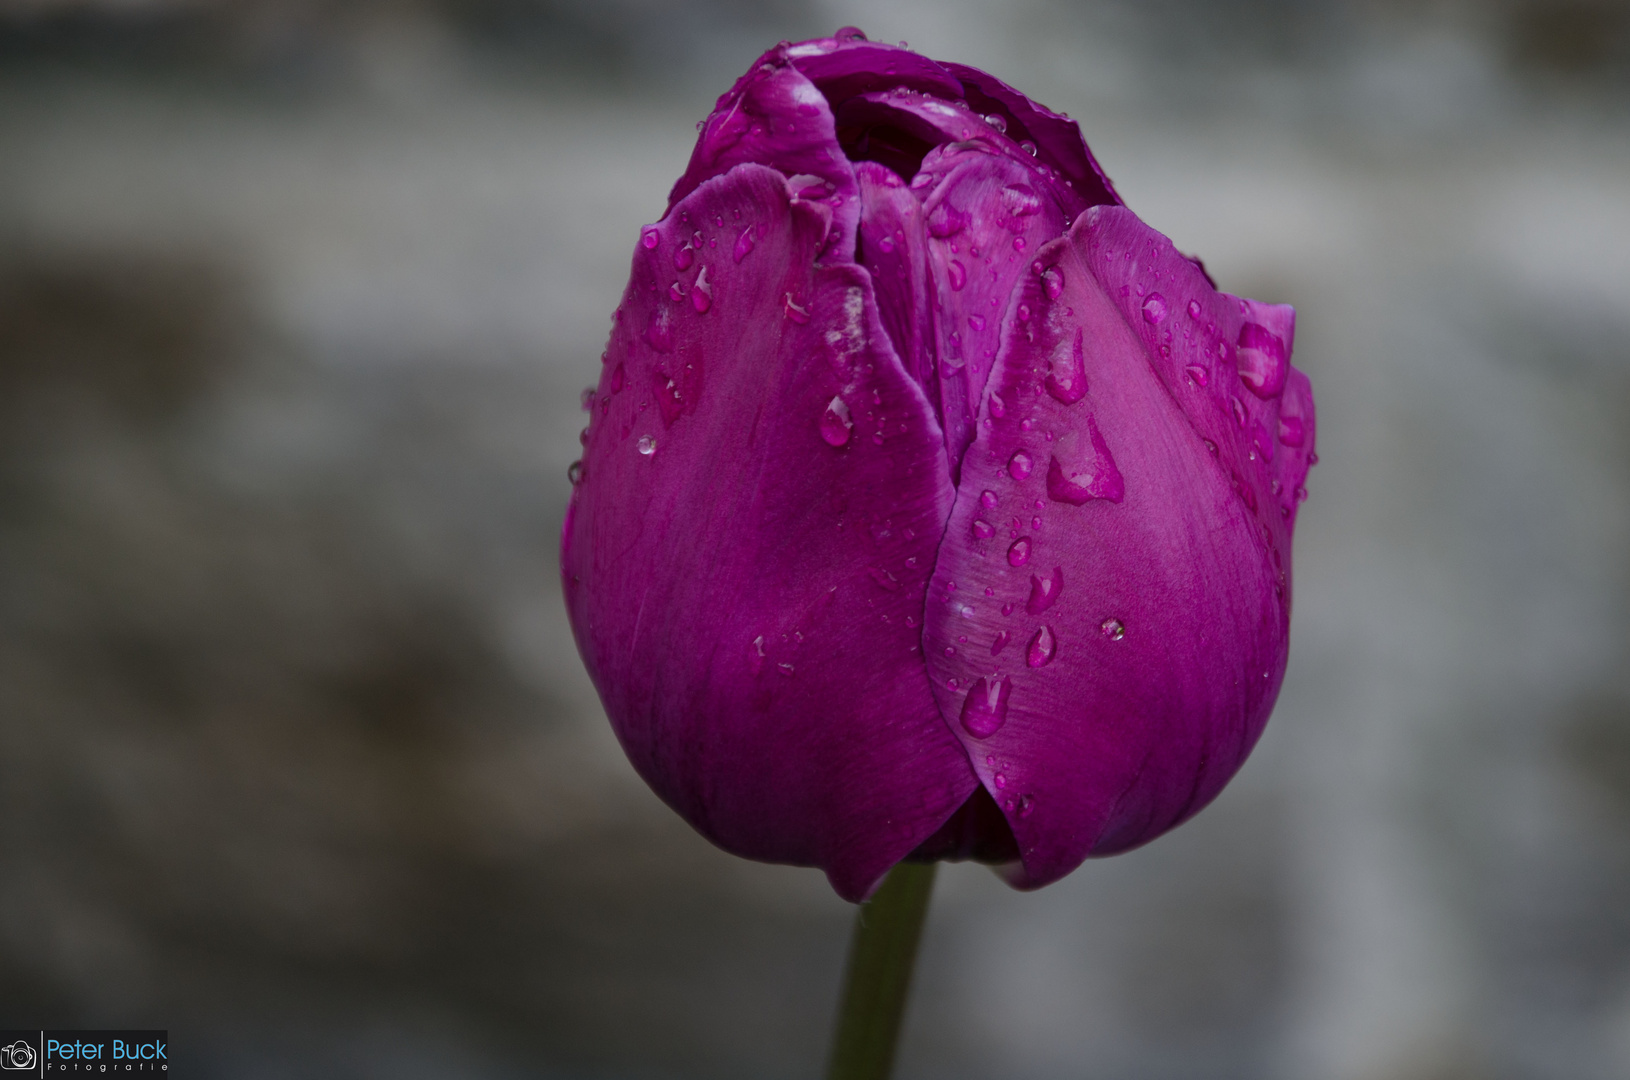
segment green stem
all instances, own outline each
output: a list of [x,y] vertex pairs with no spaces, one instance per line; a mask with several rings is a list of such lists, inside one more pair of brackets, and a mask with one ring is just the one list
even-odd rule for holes
[[917,949],[930,898],[937,864],[897,863],[869,901],[859,907],[851,941],[847,975],[840,1005],[826,1080],[887,1080],[891,1073]]

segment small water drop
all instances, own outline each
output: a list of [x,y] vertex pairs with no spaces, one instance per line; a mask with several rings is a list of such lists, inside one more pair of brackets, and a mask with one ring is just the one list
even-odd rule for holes
[[1031,540],[1027,537],[1021,537],[1010,545],[1007,556],[1010,566],[1019,567],[1026,565],[1029,560],[1031,552]]
[[738,264],[753,250],[755,241],[754,234],[754,227],[749,225],[740,234],[733,248],[733,261]]
[[688,269],[694,262],[694,249],[688,241],[674,252],[673,261],[676,270],[683,271]]
[[1197,300],[1190,300],[1187,306],[1188,313],[1192,319],[1199,320],[1202,311],[1201,306]]
[[978,314],[973,314],[968,317],[968,323],[971,329],[976,332],[985,330],[987,324],[985,318]]
[[984,115],[983,119],[986,123],[1000,133],[1005,133],[1007,129],[1007,122],[1005,117],[997,113]]
[[990,649],[992,656],[997,655],[1004,649],[1011,637],[1010,631],[1003,630],[997,633],[994,638]]
[[853,425],[848,405],[838,396],[834,396],[819,419],[819,429],[823,440],[833,447],[841,447],[848,443],[851,436]]
[[654,250],[659,245],[660,239],[660,235],[658,229],[654,226],[648,226],[642,231],[641,240],[642,246],[647,250]]
[[1023,481],[1029,476],[1033,468],[1033,459],[1025,450],[1019,450],[1014,453],[1010,459],[1007,466],[1010,476],[1017,481]]
[[782,676],[789,677],[794,674],[794,665],[789,662],[781,662],[777,664],[777,669]]
[[1026,793],[1020,795],[1017,805],[1017,813],[1020,818],[1027,818],[1033,813],[1035,805],[1035,800],[1033,795]]
[[1062,294],[1064,287],[1064,275],[1057,265],[1048,267],[1042,271],[1040,276],[1044,291],[1048,298],[1056,300]]
[[691,291],[692,306],[698,314],[703,314],[710,310],[712,299],[712,288],[707,279],[707,269],[705,265],[700,272]]
[[1051,663],[1057,653],[1057,639],[1050,627],[1043,625],[1032,638],[1027,648],[1026,657],[1027,665],[1032,668],[1039,668]]
[[969,735],[977,739],[985,739],[996,733],[1005,723],[1011,689],[1011,678],[1007,677],[997,680],[994,676],[989,679],[983,677],[976,680],[965,699],[960,718],[962,725]]
[[982,506],[988,510],[994,509],[998,504],[999,500],[996,494],[993,490],[986,489],[981,493],[980,500]]
[[1038,151],[1036,144],[1028,140],[1022,140],[1019,144],[1020,148],[1027,154],[1033,157],[1037,155]]
[[670,299],[675,302],[683,300],[686,295],[686,291],[682,283],[676,280],[670,285],[669,292]]
[[947,266],[947,275],[950,286],[953,291],[960,291],[966,286],[966,267],[958,260],[951,260]]
[[995,531],[994,527],[988,522],[982,519],[977,518],[972,521],[972,533],[975,538],[982,540],[989,539],[994,535]]
[[1277,395],[1283,390],[1288,373],[1287,352],[1283,339],[1259,324],[1248,322],[1242,326],[1238,339],[1238,357],[1240,378],[1257,397],[1266,399]]
[[642,455],[649,456],[653,454],[656,447],[655,439],[649,435],[642,435],[637,442],[637,450]]
[[1000,419],[1005,416],[1006,408],[1004,399],[998,394],[994,392],[990,395],[990,413],[992,417]]
[[1290,447],[1301,447],[1305,439],[1305,425],[1303,419],[1299,416],[1281,416],[1279,420],[1278,435],[1279,441]]
[[1100,627],[1101,631],[1105,637],[1115,641],[1121,640],[1125,635],[1125,626],[1118,618],[1111,617],[1104,620]]
[[567,475],[570,482],[574,487],[581,483],[584,475],[584,467],[580,460],[571,463],[567,471]]
[[1161,294],[1157,292],[1151,292],[1144,301],[1142,307],[1143,320],[1151,324],[1158,324],[1166,319],[1168,312],[1166,302]]
[[1245,426],[1247,415],[1243,401],[1237,397],[1231,398],[1231,409],[1238,426],[1242,428]]
[[1027,242],[1023,236],[1013,238],[1012,246],[1014,251],[1022,254],[1027,248]]
[[797,324],[806,324],[810,318],[810,310],[796,302],[792,293],[787,292],[784,299],[784,316]]
[[1016,313],[1019,323],[1028,322],[1031,317],[1031,310],[1027,304],[1020,304],[1017,309]]
[[1062,567],[1055,567],[1054,571],[1046,578],[1032,575],[1031,591],[1025,607],[1030,614],[1039,615],[1052,606],[1057,600],[1064,586]]
[[1083,331],[1078,328],[1071,344],[1066,346],[1062,341],[1054,348],[1048,362],[1048,373],[1044,381],[1045,388],[1052,397],[1064,404],[1073,404],[1081,400],[1086,394],[1088,389],[1085,365]]
[[1208,385],[1209,379],[1209,373],[1207,368],[1199,364],[1190,364],[1185,367],[1185,372],[1197,386],[1204,387]]

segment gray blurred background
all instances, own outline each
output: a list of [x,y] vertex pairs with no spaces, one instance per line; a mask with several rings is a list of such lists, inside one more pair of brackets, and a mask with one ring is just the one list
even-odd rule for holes
[[820,1071],[851,913],[814,871],[748,864],[718,853],[658,804],[624,763],[577,661],[553,570],[580,414],[641,223],[657,217],[710,103],[765,46],[845,25],[988,69],[1074,117],[1133,209],[1206,263],[1227,290],[1299,307],[1297,356],[1319,395],[1321,456],[1299,535],[1292,663],[1279,708],[1255,757],[1210,811],[1169,837],[1025,896],[966,864],[942,871],[902,1053],[900,1077],[1131,1080],[1623,1080],[1630,1067],[1630,9],[1625,0],[1081,0],[768,0],[3,0],[0,4],[0,1026],[168,1026],[183,1075],[209,1077],[815,1078]]

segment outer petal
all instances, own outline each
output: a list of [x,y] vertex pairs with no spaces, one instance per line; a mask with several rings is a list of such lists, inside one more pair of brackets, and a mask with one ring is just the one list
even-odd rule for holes
[[[1233,775],[1261,732],[1284,671],[1289,610],[1289,530],[1275,487],[1304,472],[1307,449],[1277,444],[1269,462],[1253,434],[1282,415],[1280,400],[1244,392],[1238,420],[1234,403],[1244,390],[1232,364],[1242,329],[1265,309],[1213,291],[1199,270],[1123,208],[1099,207],[1083,215],[1067,237],[1044,248],[1013,301],[1003,349],[984,397],[978,436],[964,460],[958,496],[930,590],[925,639],[939,702],[1013,829],[1023,862],[1012,877],[1027,888],[1057,880],[1090,854],[1108,854],[1145,842],[1200,810]],[[1311,395],[1293,372],[1305,440],[1312,447]],[[1204,387],[1188,370],[1209,355]]]
[[857,30],[847,28],[831,38],[801,42],[786,49],[787,57],[834,102],[859,94],[903,86],[922,92],[953,99],[961,96],[962,84],[940,63],[907,49],[880,42],[870,42]]
[[897,175],[879,163],[864,161],[855,166],[862,199],[859,260],[872,276],[883,324],[909,374],[922,386],[938,416],[939,379],[935,361],[935,343],[927,237],[922,206]]
[[957,475],[965,450],[973,438],[974,421],[997,351],[1005,308],[1035,249],[1062,233],[1066,221],[1059,205],[1039,191],[1027,163],[992,153],[977,144],[962,144],[962,148],[947,147],[930,155],[921,175],[931,180],[925,203],[929,258],[934,280],[941,414],[953,477]]
[[669,194],[669,215],[699,184],[744,162],[767,165],[798,181],[794,192],[807,200],[824,200],[832,212],[833,231],[826,241],[827,250],[842,260],[851,259],[859,208],[853,171],[838,142],[831,109],[821,91],[786,58],[787,46],[783,45],[765,54],[718,102],[704,124],[688,166]]
[[[940,718],[922,661],[919,628],[928,575],[952,496],[938,428],[919,386],[905,373],[880,324],[867,274],[853,265],[815,266],[824,217],[789,194],[779,172],[744,164],[703,184],[642,240],[613,335],[562,546],[562,579],[579,648],[630,760],[661,797],[723,848],[751,858],[823,866],[840,896],[861,899],[890,866],[936,830],[977,786],[965,755]],[[732,233],[751,228],[756,241],[739,263],[723,242],[676,279],[670,252],[688,233],[685,215]]]

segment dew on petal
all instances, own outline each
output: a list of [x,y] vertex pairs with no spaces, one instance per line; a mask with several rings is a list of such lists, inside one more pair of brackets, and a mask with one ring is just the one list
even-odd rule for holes
[[1056,654],[1057,646],[1056,636],[1050,627],[1043,625],[1032,638],[1027,648],[1026,657],[1027,665],[1032,668],[1039,668],[1051,663]]
[[1145,321],[1151,324],[1158,324],[1166,319],[1168,311],[1163,295],[1157,292],[1151,292],[1142,304],[1142,314]]
[[952,259],[947,266],[947,276],[949,284],[953,291],[960,291],[966,286],[966,269],[960,261]]
[[792,293],[788,292],[785,296],[784,303],[784,316],[797,324],[806,324],[810,318],[810,310],[796,302]]
[[1209,373],[1207,368],[1199,364],[1190,364],[1185,367],[1185,372],[1197,386],[1204,387],[1208,385],[1209,379]]
[[649,456],[653,454],[656,447],[655,441],[653,437],[647,434],[640,437],[637,442],[637,450],[642,455]]
[[753,226],[747,226],[739,236],[733,248],[733,261],[738,264],[753,250],[755,242]]
[[1047,297],[1055,300],[1062,294],[1064,287],[1064,275],[1057,265],[1048,267],[1042,271],[1040,276],[1044,291]]
[[673,263],[676,270],[683,271],[688,269],[694,262],[694,251],[691,244],[687,242],[675,251],[673,258]]
[[1010,459],[1007,466],[1010,476],[1017,481],[1023,481],[1029,476],[1033,468],[1033,459],[1025,450],[1019,450],[1014,453]]
[[965,699],[960,718],[963,728],[975,739],[985,739],[996,733],[1005,723],[1011,689],[1011,677],[1005,677],[1000,680],[983,678],[976,680]]
[[1287,446],[1294,447],[1301,447],[1305,439],[1305,427],[1303,419],[1298,416],[1281,416],[1279,420],[1278,435],[1279,441]]
[[1121,640],[1125,635],[1125,625],[1117,618],[1111,617],[1103,621],[1100,627],[1101,631],[1105,637],[1115,641]]
[[1289,369],[1284,340],[1256,322],[1248,322],[1242,326],[1238,339],[1238,357],[1240,378],[1253,393],[1264,399],[1275,396],[1283,390]]
[[1079,507],[1096,498],[1119,504],[1125,496],[1125,482],[1095,422],[1089,417],[1087,432],[1071,431],[1061,439],[1050,461],[1047,474],[1047,495],[1054,500]]
[[975,518],[972,523],[971,530],[974,537],[982,540],[991,538],[995,532],[994,527],[988,522],[979,518]]
[[980,500],[982,506],[987,510],[994,509],[998,504],[999,500],[996,494],[993,490],[987,489],[981,493]]
[[1030,614],[1038,615],[1050,608],[1057,600],[1064,587],[1062,568],[1057,566],[1048,577],[1032,576],[1030,594],[1026,604],[1026,609]]
[[1021,537],[1010,545],[1007,556],[1008,563],[1015,568],[1028,564],[1031,552],[1031,540],[1027,537]]
[[647,250],[653,250],[659,245],[660,239],[660,235],[658,229],[654,226],[648,226],[642,231],[641,240],[642,246]]
[[570,482],[574,487],[581,483],[584,475],[584,468],[581,460],[572,462],[567,471],[567,475]]
[[1062,342],[1053,350],[1044,384],[1049,394],[1063,404],[1073,404],[1081,400],[1087,392],[1087,381],[1085,366],[1083,330],[1077,329],[1071,344],[1067,346]]
[[848,405],[838,396],[834,396],[819,420],[819,429],[823,440],[833,447],[842,447],[848,442],[851,436],[853,425]]
[[707,267],[704,266],[691,290],[691,296],[692,306],[698,314],[706,313],[710,309],[712,301],[712,288],[707,279]]
[[1187,306],[1188,313],[1192,319],[1198,320],[1201,315],[1201,306],[1197,300],[1190,300]]
[[1010,631],[1003,630],[997,633],[994,638],[991,647],[991,655],[998,655],[1005,648],[1011,637]]

